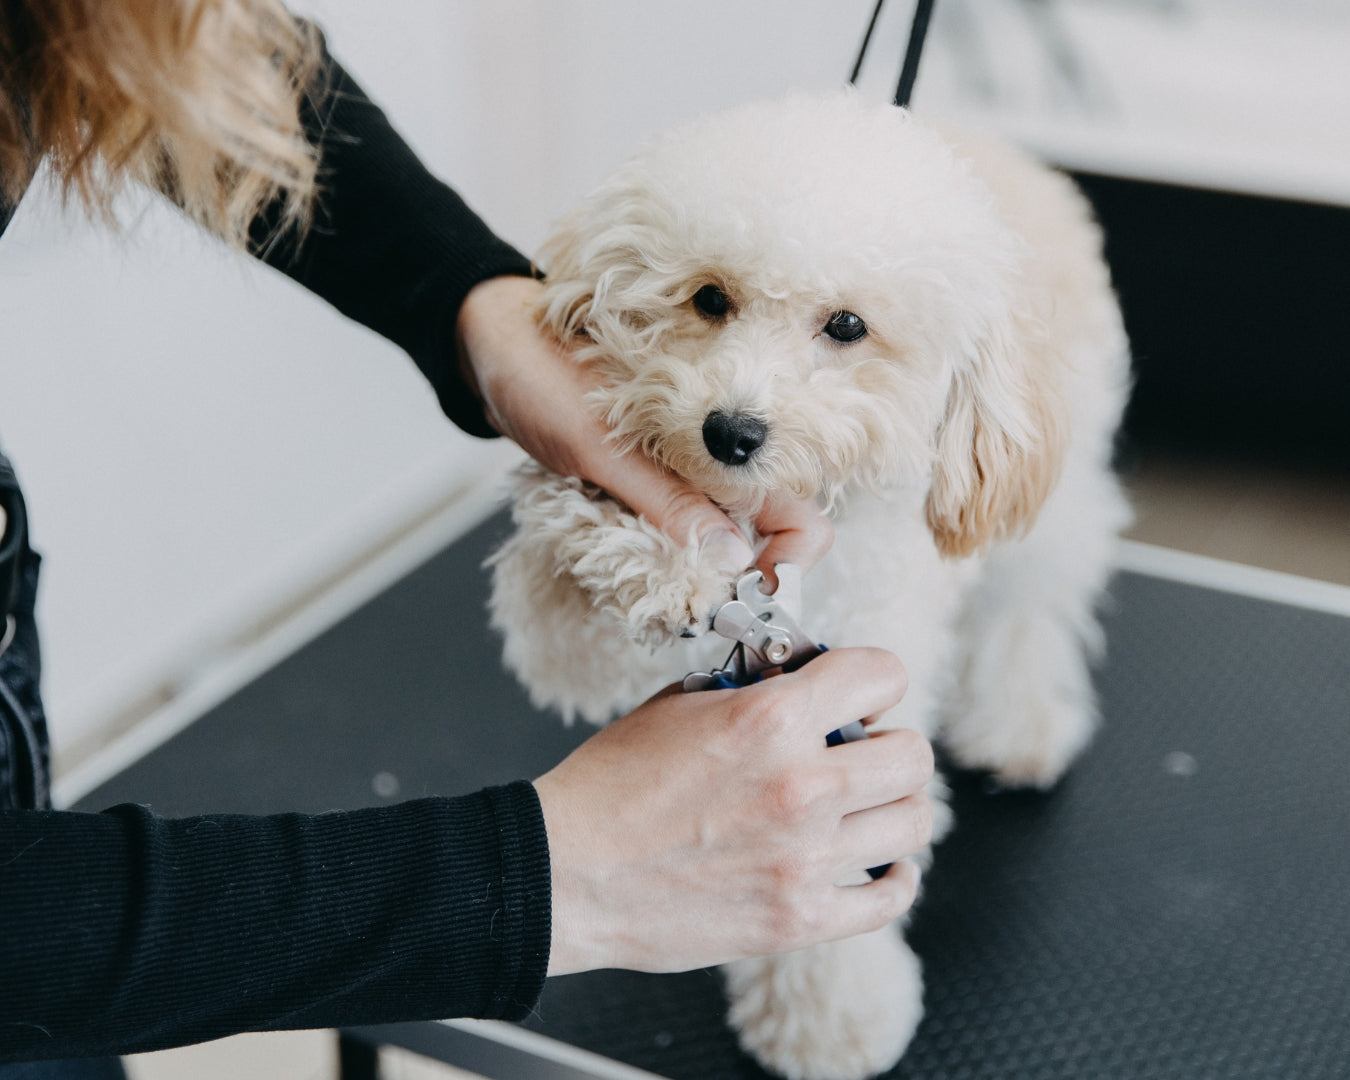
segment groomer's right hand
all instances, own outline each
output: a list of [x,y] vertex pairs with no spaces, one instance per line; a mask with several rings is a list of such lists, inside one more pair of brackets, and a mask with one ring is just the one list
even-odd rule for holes
[[[824,735],[846,723],[881,713],[901,700],[907,677],[897,657],[878,649],[835,649],[800,669],[742,689],[684,694],[671,687],[591,738],[535,784],[543,808],[552,859],[553,931],[550,975],[610,966],[649,971],[677,971],[798,948],[878,928],[907,911],[918,886],[918,869],[908,860],[931,840],[932,810],[923,788],[933,774],[933,753],[927,741],[912,731],[889,731],[827,750]],[[868,884],[841,886],[837,882],[867,867],[895,863],[886,875]]]

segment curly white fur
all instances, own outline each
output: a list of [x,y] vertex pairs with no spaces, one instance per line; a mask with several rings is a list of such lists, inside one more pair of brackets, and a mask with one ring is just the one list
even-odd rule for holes
[[[997,145],[940,134],[902,111],[844,94],[750,105],[677,128],[650,145],[559,226],[543,257],[550,273],[542,321],[603,377],[597,401],[621,445],[639,448],[707,493],[745,526],[770,493],[817,497],[836,519],[836,546],[806,582],[805,625],[830,645],[884,645],[906,661],[911,690],[884,722],[942,738],[956,759],[1010,784],[1051,785],[1088,741],[1096,716],[1087,664],[1100,636],[1093,610],[1108,571],[1112,538],[1129,514],[1109,467],[1110,447],[1128,385],[1128,347],[1088,207],[1066,180]],[[699,636],[730,583],[700,558],[591,486],[529,467],[515,487],[515,534],[494,558],[493,622],[506,636],[505,658],[539,703],[600,723],[726,649]],[[729,968],[730,1019],[747,1049],[780,1075],[805,1080],[857,1080],[892,1066],[922,1016],[919,964],[899,938],[839,943]],[[764,444],[742,465],[717,461],[703,440],[704,419],[717,411],[753,416],[767,429]],[[838,311],[860,315],[868,333],[844,344],[823,332]],[[710,284],[729,298],[724,317],[701,315],[692,298]]]

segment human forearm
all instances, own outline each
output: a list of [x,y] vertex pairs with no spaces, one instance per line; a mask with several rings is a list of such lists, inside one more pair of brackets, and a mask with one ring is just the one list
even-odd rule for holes
[[519,1017],[534,1004],[547,963],[550,911],[546,842],[533,790],[522,783],[456,799],[428,799],[385,808],[320,815],[215,816],[169,821],[132,806],[100,814],[26,812],[0,817],[0,895],[6,929],[0,948],[0,1061],[132,1052],[195,1042],[237,1032],[458,1016]]
[[480,281],[503,275],[531,275],[531,262],[494,234],[453,190],[433,175],[355,80],[325,49],[324,74],[301,108],[306,131],[320,153],[319,192],[309,229],[278,231],[282,202],[270,206],[253,225],[251,245],[259,257],[332,304],[339,311],[404,348],[431,382],[447,415],[463,428],[482,437],[497,434],[483,419],[476,399],[460,380],[454,345],[455,321],[465,295]]

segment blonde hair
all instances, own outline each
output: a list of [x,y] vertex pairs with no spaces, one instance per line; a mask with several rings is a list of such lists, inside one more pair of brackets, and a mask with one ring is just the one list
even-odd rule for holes
[[172,198],[194,219],[236,247],[247,243],[249,227],[262,207],[280,198],[279,227],[306,223],[315,184],[317,150],[307,141],[300,117],[301,100],[321,69],[318,31],[291,16],[279,0],[0,0],[0,191],[13,204],[42,159],[48,160],[65,193],[111,221],[113,200],[129,179],[150,185]]

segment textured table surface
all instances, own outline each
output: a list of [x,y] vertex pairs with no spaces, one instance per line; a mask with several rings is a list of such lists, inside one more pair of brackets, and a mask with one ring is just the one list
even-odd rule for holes
[[[1065,783],[1051,795],[991,792],[979,776],[953,775],[957,827],[939,851],[909,937],[926,967],[927,1015],[906,1058],[890,1076],[918,1080],[1350,1078],[1350,619],[1125,573],[1113,583],[1107,663],[1097,676],[1107,722],[1095,744]],[[496,641],[485,632],[483,557],[504,525],[494,518],[84,800],[85,809],[126,801],[149,803],[158,813],[314,811],[456,792],[543,772],[587,733],[535,713],[499,664]],[[767,1076],[740,1053],[722,1023],[720,982],[714,971],[665,977],[601,971],[552,981],[529,1027],[676,1080],[740,1080]]]

